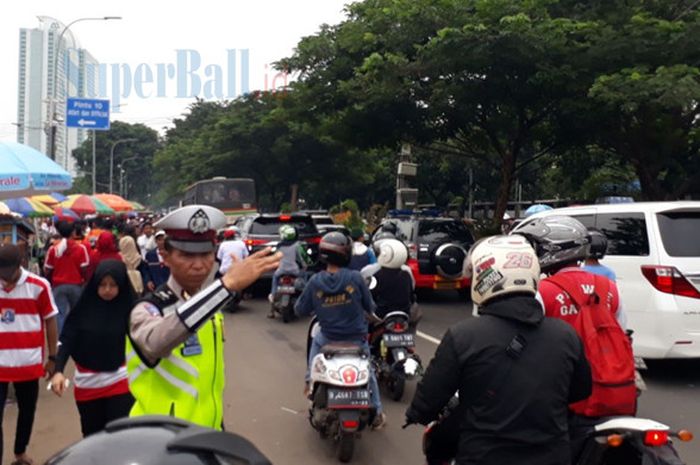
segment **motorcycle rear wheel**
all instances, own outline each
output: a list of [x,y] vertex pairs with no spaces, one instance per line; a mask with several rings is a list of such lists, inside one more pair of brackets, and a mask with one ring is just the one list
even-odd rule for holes
[[405,390],[405,385],[406,379],[403,373],[393,371],[390,375],[387,382],[387,386],[389,393],[390,398],[395,401],[399,402],[402,398]]
[[336,456],[340,462],[346,463],[350,461],[354,454],[355,437],[354,433],[341,433],[341,437],[337,440],[336,449]]

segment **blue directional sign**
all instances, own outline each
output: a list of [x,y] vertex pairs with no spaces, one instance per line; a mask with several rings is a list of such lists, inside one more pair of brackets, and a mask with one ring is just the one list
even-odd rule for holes
[[66,126],[69,127],[96,130],[110,130],[110,101],[102,99],[67,98],[66,122]]

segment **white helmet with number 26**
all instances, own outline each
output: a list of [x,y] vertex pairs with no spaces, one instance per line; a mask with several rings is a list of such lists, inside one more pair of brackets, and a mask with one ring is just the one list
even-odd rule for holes
[[536,253],[530,244],[524,237],[517,235],[501,235],[484,238],[473,245],[465,261],[465,276],[471,278],[471,295],[473,303],[480,306],[493,298],[515,293],[536,295],[540,274],[540,268]]

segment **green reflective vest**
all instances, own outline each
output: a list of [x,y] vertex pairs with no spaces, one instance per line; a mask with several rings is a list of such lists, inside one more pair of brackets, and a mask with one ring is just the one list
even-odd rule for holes
[[161,359],[155,367],[151,368],[145,365],[133,348],[131,341],[127,338],[127,366],[130,390],[135,400],[129,416],[150,415],[170,415],[210,428],[221,429],[223,418],[224,366],[223,337],[223,316],[217,312],[214,317],[201,326],[198,331],[185,342],[173,350],[168,357]]

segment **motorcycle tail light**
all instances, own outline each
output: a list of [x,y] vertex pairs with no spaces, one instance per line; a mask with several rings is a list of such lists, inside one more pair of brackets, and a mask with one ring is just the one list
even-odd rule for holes
[[391,331],[396,332],[398,333],[403,332],[407,329],[408,325],[402,322],[394,322],[392,326],[391,327]]
[[688,442],[693,440],[694,436],[693,433],[687,430],[680,430],[677,434],[678,439],[684,442]]
[[288,276],[284,276],[280,278],[280,283],[284,285],[292,285],[294,280],[294,278]]
[[659,431],[651,430],[645,432],[644,439],[644,444],[648,446],[656,447],[664,445],[668,443],[668,431]]
[[342,423],[343,427],[347,429],[357,429],[359,426],[359,421],[355,420],[343,420]]

